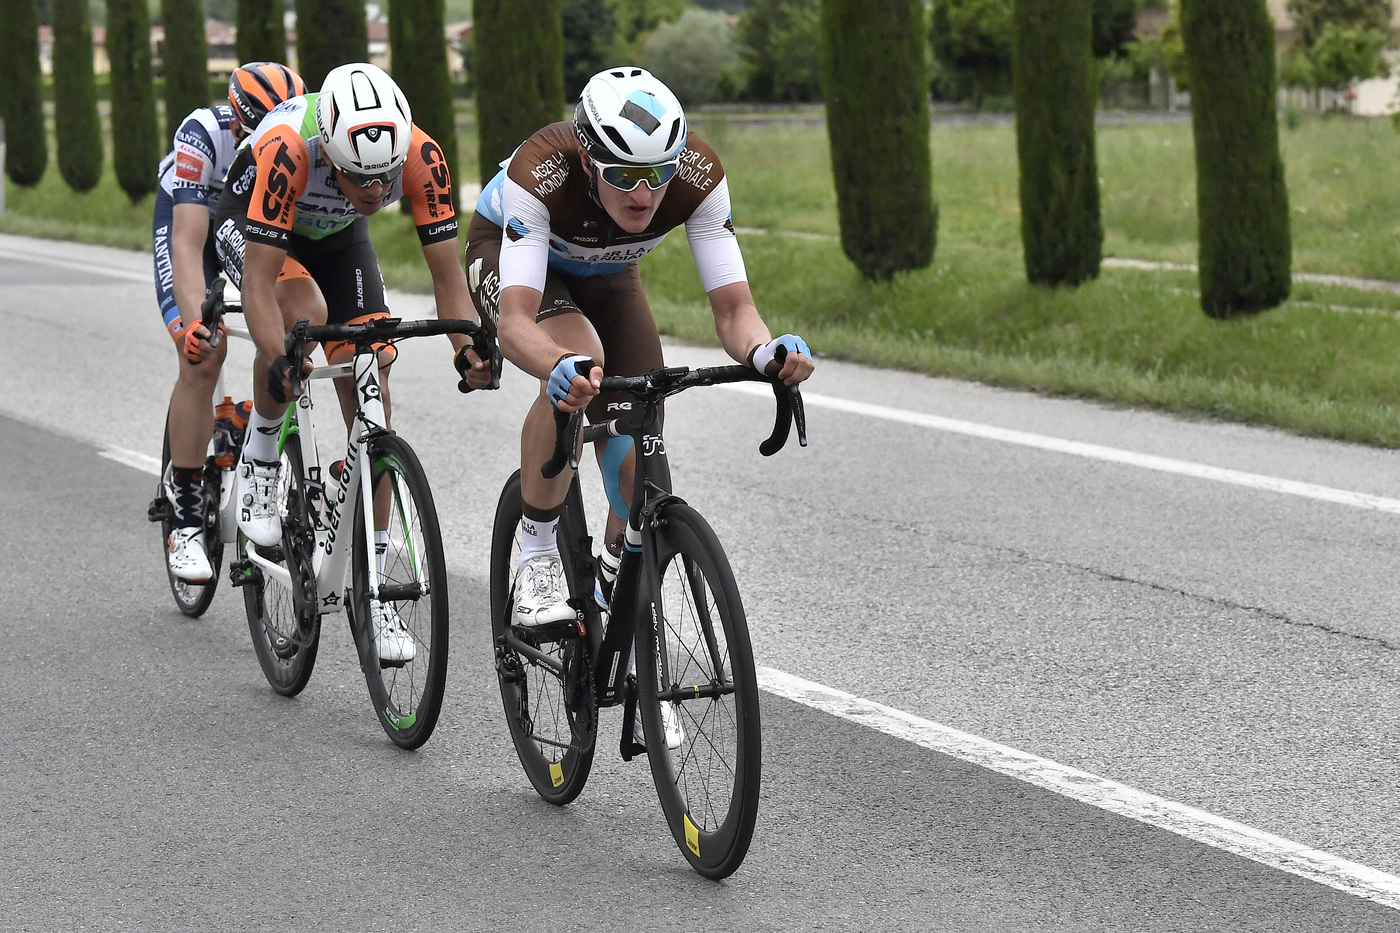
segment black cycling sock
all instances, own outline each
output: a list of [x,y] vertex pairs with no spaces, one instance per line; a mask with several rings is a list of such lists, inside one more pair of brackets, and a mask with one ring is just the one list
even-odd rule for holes
[[172,467],[172,479],[171,484],[173,488],[172,511],[172,526],[176,528],[191,528],[203,526],[203,499],[202,494],[203,468],[188,468]]

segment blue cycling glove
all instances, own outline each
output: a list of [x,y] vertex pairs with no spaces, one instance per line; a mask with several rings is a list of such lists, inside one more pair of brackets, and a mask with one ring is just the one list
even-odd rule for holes
[[811,358],[811,352],[807,344],[801,337],[791,334],[785,334],[756,347],[753,352],[751,362],[754,368],[761,373],[766,372],[767,364],[774,360],[778,348],[782,347],[788,352],[796,352]]
[[568,394],[572,380],[576,375],[588,376],[595,364],[591,358],[581,355],[568,355],[561,359],[555,366],[550,374],[547,386],[547,395],[552,402],[557,403],[564,400]]

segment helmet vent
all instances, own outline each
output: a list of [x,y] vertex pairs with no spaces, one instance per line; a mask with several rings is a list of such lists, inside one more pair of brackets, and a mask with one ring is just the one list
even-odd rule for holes
[[351,77],[352,99],[355,110],[360,111],[380,108],[382,104],[377,90],[368,75],[363,72],[355,72]]
[[683,121],[677,119],[673,124],[672,129],[667,141],[666,146],[667,152],[673,147],[676,141]]
[[616,149],[629,155],[632,155],[632,150],[623,137],[614,127],[605,125],[602,128],[612,141]]

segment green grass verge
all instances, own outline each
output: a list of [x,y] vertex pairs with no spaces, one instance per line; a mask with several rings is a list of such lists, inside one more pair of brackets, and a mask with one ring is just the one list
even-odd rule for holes
[[[1100,280],[1077,289],[1043,290],[1026,285],[1021,260],[1014,132],[1010,127],[933,128],[935,187],[940,206],[939,246],[933,266],[881,285],[862,281],[841,253],[824,128],[701,117],[695,126],[719,151],[729,173],[736,225],[768,231],[740,236],[755,295],[774,332],[799,331],[824,355],[995,384],[1279,426],[1307,434],[1399,447],[1400,295],[1297,281],[1293,299],[1277,310],[1241,321],[1212,322],[1199,310],[1194,273],[1106,269]],[[1294,270],[1400,280],[1400,182],[1388,168],[1400,159],[1400,138],[1384,120],[1312,119],[1282,134],[1294,221]],[[1176,123],[1101,128],[1098,138],[1107,254],[1181,263],[1195,262],[1195,180],[1190,126]],[[10,212],[0,220],[0,231],[77,238],[136,248],[148,244],[150,202],[132,207],[108,176],[91,195],[73,195],[52,170],[38,190],[23,193],[10,185]],[[641,268],[662,331],[686,339],[711,343],[714,326],[682,234],[677,232]],[[409,217],[389,209],[370,220],[386,279],[392,287],[424,291],[431,288]],[[459,144],[470,159],[476,152],[471,120],[462,120]]]

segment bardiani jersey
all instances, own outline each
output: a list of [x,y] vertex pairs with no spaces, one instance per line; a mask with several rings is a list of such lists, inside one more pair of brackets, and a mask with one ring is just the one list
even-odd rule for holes
[[728,186],[719,159],[709,145],[692,132],[688,134],[677,175],[669,182],[663,199],[646,230],[633,234],[621,229],[589,193],[589,183],[581,163],[576,133],[572,122],[564,121],[542,128],[521,145],[482,192],[475,210],[503,230],[499,267],[502,288],[520,284],[543,292],[547,268],[573,276],[606,275],[621,271],[657,247],[671,229],[684,225],[705,292],[748,279],[732,223]]
[[234,158],[238,145],[231,128],[235,115],[233,109],[227,104],[193,110],[181,123],[174,137],[172,150],[162,161],[158,170],[160,190],[170,195],[175,204],[191,203],[204,205],[213,209],[223,188],[227,171]]
[[[269,112],[239,150],[228,173],[227,195],[246,212],[246,238],[287,249],[292,235],[317,241],[347,228],[361,215],[339,189],[329,161],[323,156],[315,112],[317,93],[288,100]],[[449,171],[439,145],[414,124],[406,164],[383,203],[387,205],[408,196],[420,242],[424,245],[455,238],[457,229]]]

